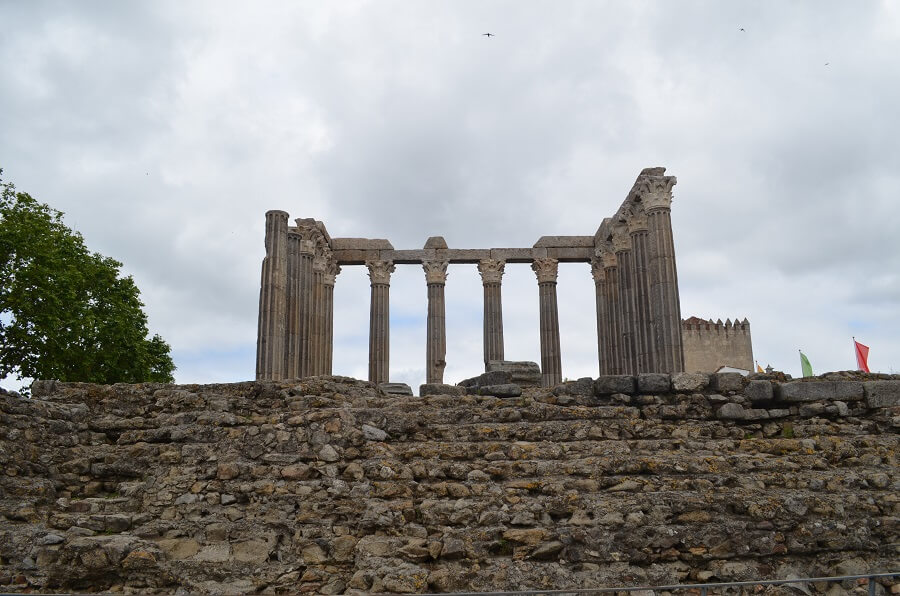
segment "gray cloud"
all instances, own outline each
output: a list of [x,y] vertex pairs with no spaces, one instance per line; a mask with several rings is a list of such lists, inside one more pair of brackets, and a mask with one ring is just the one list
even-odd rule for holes
[[[443,235],[454,247],[529,246],[542,234],[589,234],[619,205],[641,167],[662,165],[679,178],[673,212],[684,316],[749,317],[759,361],[799,374],[796,348],[804,347],[817,370],[853,367],[850,334],[869,342],[873,368],[900,370],[900,279],[900,220],[895,205],[900,187],[895,56],[900,55],[900,12],[892,4],[651,2],[573,2],[550,11],[544,3],[413,2],[310,4],[39,2],[0,5],[6,32],[0,44],[6,84],[0,90],[0,163],[7,179],[61,210],[94,249],[119,259],[141,287],[152,327],[172,343],[181,381],[227,380],[252,377],[263,213],[272,207],[324,221],[334,236],[388,237],[398,248],[418,248],[430,235]],[[416,385],[424,378],[424,285],[420,268],[404,267],[392,284],[392,375]],[[597,374],[593,288],[587,270],[565,267],[559,276],[564,372],[569,377]],[[481,363],[481,288],[476,272],[453,266],[448,284],[448,380],[476,374]],[[344,268],[336,290],[336,372],[366,376],[368,282],[361,268]],[[508,356],[538,360],[536,287],[528,267],[509,267],[503,288]]]

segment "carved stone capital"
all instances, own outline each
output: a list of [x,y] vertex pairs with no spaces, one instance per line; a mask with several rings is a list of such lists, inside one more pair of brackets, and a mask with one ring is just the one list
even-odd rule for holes
[[447,276],[447,269],[449,262],[446,260],[429,260],[422,263],[426,278],[426,284],[445,284]]
[[632,243],[629,235],[627,226],[623,224],[615,226],[612,239],[613,248],[616,253],[632,250]]
[[536,258],[532,263],[532,267],[537,277],[539,283],[556,283],[558,274],[558,260],[554,258]]
[[313,259],[313,271],[318,273],[322,273],[326,272],[328,263],[332,260],[331,255],[324,251],[319,250],[315,252]]
[[591,259],[591,272],[595,283],[599,283],[605,281],[606,275],[605,276],[604,264],[602,258],[595,257]]
[[301,233],[299,242],[299,253],[309,255],[314,255],[316,251],[316,243],[314,239],[310,236],[306,236]]
[[677,182],[676,176],[647,176],[641,177],[638,185],[642,202],[648,213],[655,210],[664,209],[670,209],[672,200],[672,188]]
[[646,214],[643,210],[637,210],[628,218],[627,225],[629,234],[634,234],[648,231],[648,218]]
[[341,268],[334,260],[327,262],[324,274],[324,284],[328,286],[334,286],[336,282],[336,276],[341,272]]
[[481,276],[483,284],[492,283],[501,283],[505,267],[505,261],[501,260],[487,259],[479,260],[478,266],[478,270]]
[[605,269],[617,267],[617,258],[615,254],[611,252],[604,252],[601,258]]
[[367,261],[366,265],[368,269],[370,280],[372,284],[379,284],[390,285],[390,274],[396,269],[392,261],[385,261],[379,260],[377,261]]

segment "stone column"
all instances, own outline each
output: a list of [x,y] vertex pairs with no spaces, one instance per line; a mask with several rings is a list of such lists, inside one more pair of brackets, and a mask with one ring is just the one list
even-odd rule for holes
[[633,212],[628,222],[628,230],[632,246],[631,257],[631,269],[633,277],[633,307],[635,323],[635,330],[634,340],[636,360],[636,373],[651,372],[657,372],[654,344],[651,331],[649,275],[648,268],[648,224],[646,214],[640,210]]
[[613,245],[618,265],[619,319],[621,338],[621,361],[622,369],[620,374],[636,374],[635,328],[636,324],[633,305],[633,276],[631,256],[631,240],[623,223],[615,226],[613,237]]
[[678,182],[674,176],[648,176],[640,178],[640,189],[648,220],[648,253],[650,296],[651,330],[657,356],[658,372],[681,372],[684,368],[684,361],[679,294],[671,218],[672,187]]
[[483,340],[483,347],[485,370],[487,371],[488,362],[495,360],[504,360],[504,347],[502,314],[501,281],[505,266],[505,261],[489,259],[479,261],[478,270],[482,278],[484,293]]
[[326,267],[324,278],[325,300],[325,335],[324,333],[325,347],[324,351],[325,357],[325,368],[322,374],[333,375],[333,335],[334,305],[333,300],[334,288],[336,280],[336,276],[340,273],[341,269],[333,258],[328,263]]
[[265,256],[262,263],[258,331],[256,374],[257,380],[281,380],[284,374],[284,355],[286,324],[285,319],[286,310],[287,258],[287,222],[288,216],[286,212],[273,210],[266,213]]
[[371,283],[370,318],[369,351],[369,381],[376,383],[389,382],[389,293],[390,275],[395,269],[392,261],[366,261]]
[[447,269],[449,262],[445,260],[423,261],[427,285],[428,303],[426,352],[426,383],[443,383],[443,373],[446,366],[446,335],[445,302],[444,292],[447,275]]
[[287,237],[288,255],[286,285],[286,325],[284,359],[284,378],[299,378],[300,327],[299,314],[299,299],[300,277],[299,270],[300,260],[299,247],[301,236],[294,231],[289,231]]
[[300,235],[299,246],[299,265],[297,270],[299,277],[297,290],[298,298],[298,352],[296,356],[298,371],[298,377],[306,377],[311,375],[312,366],[311,361],[311,333],[313,321],[312,305],[313,301],[313,264],[316,244],[313,232],[307,228],[300,228],[298,231]]
[[606,325],[608,331],[606,338],[608,370],[607,374],[623,374],[624,368],[622,353],[622,336],[619,298],[618,265],[615,254],[611,251],[603,251],[601,255],[606,283],[605,285]]
[[532,267],[536,274],[539,286],[540,327],[542,386],[547,387],[552,387],[560,383],[562,379],[561,368],[561,358],[557,300],[556,289],[558,269],[558,260],[551,258],[538,258],[533,261]]
[[609,334],[606,309],[606,279],[602,261],[599,257],[595,256],[591,261],[591,270],[595,285],[596,316],[598,354],[598,364],[599,374],[604,375],[613,374],[609,372],[609,355],[607,345],[607,335]]
[[310,341],[310,363],[309,376],[317,376],[325,373],[325,277],[329,251],[323,239],[317,243],[317,249],[313,261],[313,270]]

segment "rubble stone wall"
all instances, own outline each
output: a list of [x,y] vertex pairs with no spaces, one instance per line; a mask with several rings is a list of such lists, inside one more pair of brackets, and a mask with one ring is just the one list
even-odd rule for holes
[[213,385],[97,385],[36,381],[31,399],[0,394],[0,591],[232,592],[404,592],[617,586],[815,576],[897,570],[900,500],[897,454],[900,419],[900,376],[838,374],[787,383],[773,377],[679,373],[582,379],[549,389],[526,388],[520,396],[463,395],[387,396],[370,383],[339,377]]

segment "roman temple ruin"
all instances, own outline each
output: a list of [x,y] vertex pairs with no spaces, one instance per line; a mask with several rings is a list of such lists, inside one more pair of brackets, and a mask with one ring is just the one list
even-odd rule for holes
[[287,212],[275,210],[266,213],[266,233],[260,295],[256,379],[276,380],[332,374],[333,338],[333,292],[341,266],[366,265],[371,282],[369,350],[369,380],[378,383],[389,382],[389,313],[390,279],[397,265],[421,265],[424,269],[428,303],[426,355],[426,383],[442,383],[446,361],[445,292],[448,264],[474,264],[481,275],[484,292],[484,363],[504,359],[501,281],[507,264],[530,264],[537,277],[542,385],[549,387],[562,382],[556,282],[559,262],[589,262],[595,283],[600,375],[684,371],[684,359],[678,285],[670,212],[675,177],[664,175],[665,167],[644,168],[614,216],[604,219],[593,236],[543,236],[530,248],[450,249],[442,237],[430,237],[422,249],[396,250],[387,239],[331,238],[323,222],[301,217],[290,227]]

